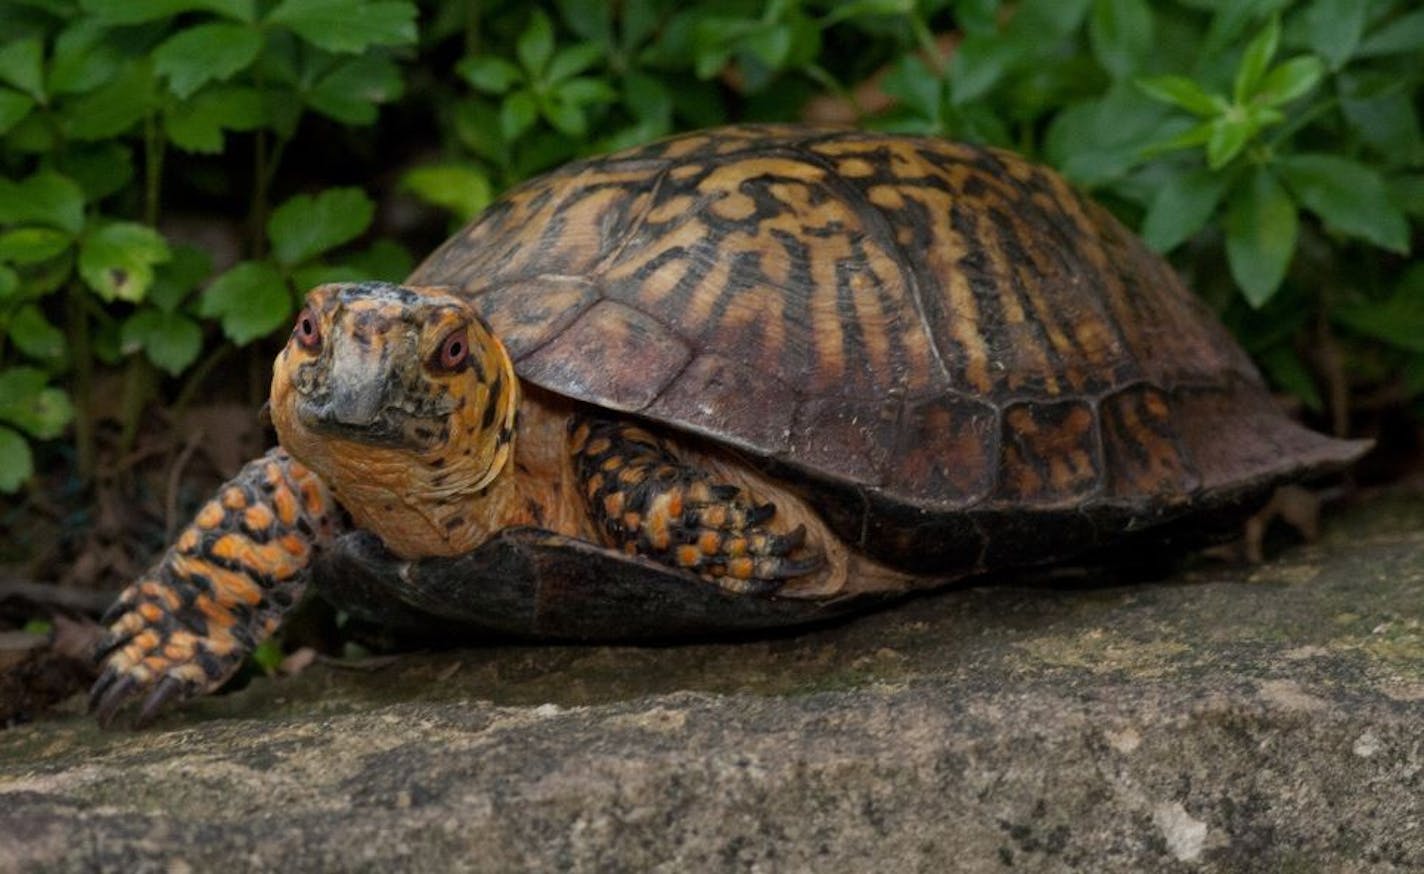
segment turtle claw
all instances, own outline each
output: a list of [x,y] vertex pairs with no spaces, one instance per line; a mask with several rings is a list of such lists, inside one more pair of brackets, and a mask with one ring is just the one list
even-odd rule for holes
[[108,728],[123,705],[141,689],[141,684],[131,675],[122,675],[109,666],[91,690],[89,701],[89,711],[94,714],[101,727]]
[[148,725],[170,701],[178,700],[188,696],[191,685],[170,675],[162,678],[146,697],[134,724],[136,728]]

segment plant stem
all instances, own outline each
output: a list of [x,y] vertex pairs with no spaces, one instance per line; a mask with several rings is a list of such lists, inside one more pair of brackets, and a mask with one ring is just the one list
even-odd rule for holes
[[189,372],[184,383],[170,407],[171,412],[175,418],[180,416],[189,405],[202,387],[207,377],[219,363],[223,361],[231,354],[235,347],[228,343],[223,343]]
[[270,178],[268,171],[268,133],[264,130],[259,130],[256,135],[254,158],[254,188],[249,230],[252,256],[256,258],[264,257],[266,250],[266,237],[265,230],[268,212],[268,185]]
[[96,468],[96,442],[92,392],[93,366],[89,319],[82,296],[87,292],[75,283],[69,287],[67,298],[67,326],[68,342],[74,362],[73,391],[75,414],[74,422],[77,476],[86,485],[91,482]]
[[123,459],[132,452],[144,410],[153,394],[155,371],[151,363],[142,354],[131,355],[125,370],[121,411],[121,429],[118,456]]
[[480,34],[480,23],[481,15],[480,0],[466,0],[465,7],[465,30],[464,39],[466,56],[473,56],[479,54],[481,41]]
[[164,140],[158,133],[155,118],[151,115],[145,119],[144,129],[145,147],[145,195],[144,222],[151,227],[156,227],[159,214],[161,191],[161,178],[164,155]]

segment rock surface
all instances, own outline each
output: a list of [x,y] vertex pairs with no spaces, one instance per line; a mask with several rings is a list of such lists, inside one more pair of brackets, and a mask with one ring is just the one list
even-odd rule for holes
[[1105,588],[1005,586],[944,593],[832,628],[771,640],[658,648],[500,646],[406,657],[377,670],[316,666],[294,678],[257,681],[241,692],[191,704],[147,732],[101,732],[77,712],[0,734],[0,870],[656,870],[1407,871],[1424,864],[1424,497],[1381,497],[1337,514],[1320,543],[1288,549],[1266,565],[1242,568],[1202,563],[1166,582]]

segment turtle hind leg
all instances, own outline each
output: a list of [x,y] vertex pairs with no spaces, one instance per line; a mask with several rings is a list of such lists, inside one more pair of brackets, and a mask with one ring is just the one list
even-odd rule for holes
[[644,429],[626,422],[589,418],[573,422],[571,440],[576,472],[589,512],[607,542],[618,549],[693,572],[727,590],[744,594],[769,594],[791,579],[821,569],[825,556],[806,547],[804,525],[787,532],[774,529],[775,505],[749,501],[736,486],[717,482],[710,474],[679,459],[661,440]]

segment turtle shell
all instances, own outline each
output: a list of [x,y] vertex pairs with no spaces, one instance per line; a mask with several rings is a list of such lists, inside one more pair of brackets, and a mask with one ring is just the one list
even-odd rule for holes
[[1323,437],[1294,423],[1276,408],[1252,363],[1161,257],[1052,171],[1005,152],[925,138],[791,127],[738,127],[691,134],[561,168],[514,189],[431,255],[409,279],[410,284],[450,286],[463,292],[506,343],[521,378],[559,394],[727,444],[818,500],[836,533],[872,556],[910,570],[983,568],[1065,555],[1192,512],[1244,505],[1279,481],[1337,468],[1358,457],[1366,445]]

